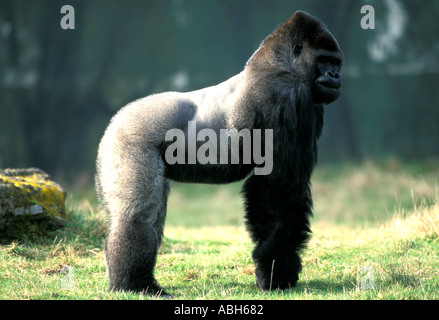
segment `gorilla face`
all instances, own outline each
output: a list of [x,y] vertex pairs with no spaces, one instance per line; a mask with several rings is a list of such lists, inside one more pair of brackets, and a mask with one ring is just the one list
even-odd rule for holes
[[328,104],[334,101],[339,97],[341,85],[341,77],[340,73],[343,63],[343,55],[336,40],[323,23],[305,13],[299,13],[292,18],[292,23],[290,29],[290,35],[292,35],[293,46],[292,53],[295,62],[293,68],[307,80],[312,92],[313,101],[315,105],[319,105]]

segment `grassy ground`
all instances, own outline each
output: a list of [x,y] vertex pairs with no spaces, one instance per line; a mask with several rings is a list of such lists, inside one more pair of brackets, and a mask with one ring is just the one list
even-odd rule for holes
[[[315,173],[313,183],[315,214],[312,220],[313,237],[303,255],[304,268],[296,288],[283,291],[261,292],[255,285],[254,269],[251,257],[252,244],[243,225],[243,210],[239,193],[240,183],[225,186],[173,185],[168,207],[168,218],[165,230],[165,239],[158,258],[156,276],[160,283],[178,299],[439,299],[439,163],[403,164],[391,160],[380,164],[366,163],[362,165],[320,166]],[[93,190],[82,191],[71,193],[68,205],[72,210],[68,226],[37,242],[15,241],[0,245],[0,299],[150,299],[150,297],[131,293],[109,293],[102,245],[106,227],[106,218],[98,208]]]

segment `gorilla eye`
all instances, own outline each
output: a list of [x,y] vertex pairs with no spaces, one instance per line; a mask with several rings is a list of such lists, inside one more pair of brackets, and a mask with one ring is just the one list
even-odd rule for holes
[[303,49],[303,47],[301,43],[299,43],[295,45],[293,51],[294,56],[296,57],[300,55]]

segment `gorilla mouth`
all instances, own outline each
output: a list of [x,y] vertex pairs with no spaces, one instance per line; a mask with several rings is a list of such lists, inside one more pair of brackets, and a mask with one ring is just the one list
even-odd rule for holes
[[334,101],[339,97],[340,93],[341,82],[340,79],[336,79],[325,77],[324,76],[317,79],[314,86],[313,94],[314,100],[316,104],[328,104]]
[[333,78],[328,79],[327,77],[323,77],[323,79],[318,79],[316,82],[319,87],[321,87],[331,89],[338,91],[338,90],[341,86],[341,81],[338,79],[331,79]]
[[[320,95],[325,96],[331,96],[338,97],[338,96],[340,93],[339,86],[337,89],[336,87],[324,84],[318,83],[317,85],[320,92]],[[330,102],[332,102],[331,100]]]

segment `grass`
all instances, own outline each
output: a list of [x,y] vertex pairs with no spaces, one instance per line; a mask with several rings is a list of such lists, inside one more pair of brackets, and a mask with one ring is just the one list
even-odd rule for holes
[[[164,241],[157,261],[156,276],[160,283],[178,299],[439,299],[439,193],[438,186],[439,168],[438,163],[402,164],[393,159],[382,163],[367,163],[360,165],[319,166],[313,177],[313,194],[315,205],[315,214],[312,220],[313,237],[302,255],[304,267],[296,288],[283,291],[262,292],[256,287],[251,253],[253,246],[244,227],[242,202],[239,195],[240,183],[224,186],[210,186],[173,184],[168,206],[168,214]],[[71,211],[68,226],[37,242],[19,241],[4,243],[0,246],[0,299],[152,299],[147,296],[131,293],[109,292],[102,246],[107,224],[106,217],[98,208],[93,189],[70,192],[68,207]],[[74,286],[69,286],[66,266],[70,266],[74,273]]]

